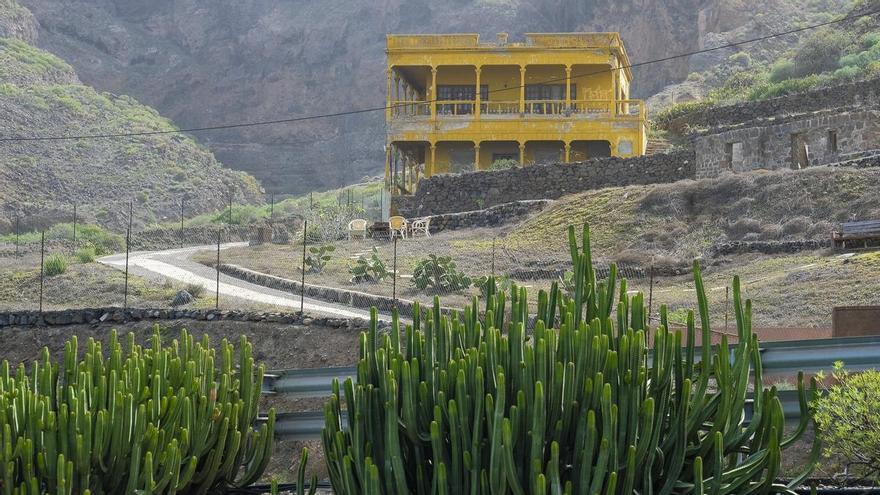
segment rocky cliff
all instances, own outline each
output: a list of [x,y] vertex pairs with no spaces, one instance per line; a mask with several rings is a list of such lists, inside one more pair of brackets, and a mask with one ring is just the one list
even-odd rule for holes
[[[23,0],[39,20],[41,45],[71,61],[85,82],[107,91],[130,93],[187,127],[303,116],[379,106],[384,103],[384,42],[386,33],[477,32],[487,36],[507,30],[515,40],[522,32],[621,31],[634,63],[695,50],[729,38],[736,39],[777,28],[776,23],[763,24],[755,13],[785,11],[792,23],[802,18],[791,6],[805,2],[736,0],[211,0]],[[290,192],[327,189],[382,171],[384,133],[382,112],[372,113],[284,125],[207,132],[199,136],[225,164],[253,173],[272,191]],[[645,97],[687,76],[696,60],[680,59],[636,69],[635,95]],[[703,57],[701,64],[724,63],[724,57]]]
[[[181,197],[186,197],[187,212],[191,215],[215,210],[226,203],[228,191],[232,191],[238,203],[255,203],[262,199],[260,187],[253,177],[224,168],[209,151],[188,137],[176,134],[126,138],[92,139],[61,141],[0,141],[0,235],[13,230],[16,217],[20,219],[20,229],[24,231],[72,220],[73,204],[77,204],[80,222],[94,222],[120,230],[127,222],[128,202],[133,201],[135,225],[177,219]],[[174,129],[171,122],[130,97],[97,91],[81,82],[73,68],[62,59],[28,44],[36,35],[36,25],[28,11],[10,0],[0,0],[0,138],[164,131]]]

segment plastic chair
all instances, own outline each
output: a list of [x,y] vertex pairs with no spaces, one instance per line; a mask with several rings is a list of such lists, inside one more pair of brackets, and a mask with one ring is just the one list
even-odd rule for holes
[[405,218],[401,216],[390,216],[389,221],[390,239],[392,239],[396,236],[406,239],[407,222]]
[[365,239],[367,231],[367,221],[363,219],[355,219],[350,221],[348,225],[349,236],[349,240],[353,240],[355,238]]
[[412,237],[415,237],[417,233],[421,233],[426,237],[430,237],[430,218],[424,218],[413,221],[411,227],[411,233]]

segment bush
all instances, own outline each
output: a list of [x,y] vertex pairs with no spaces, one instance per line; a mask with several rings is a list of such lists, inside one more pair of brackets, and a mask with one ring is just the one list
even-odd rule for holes
[[76,253],[77,260],[81,263],[91,263],[95,261],[96,255],[95,248],[92,246],[88,246],[79,249]]
[[462,291],[471,286],[472,282],[471,278],[458,270],[455,263],[450,257],[444,256],[429,255],[429,257],[418,262],[413,273],[412,283],[417,289],[434,293]]
[[834,29],[821,29],[808,34],[800,44],[793,58],[795,69],[794,76],[798,77],[832,71],[839,67],[838,62],[842,55],[853,46],[852,36],[846,31]]
[[851,373],[844,369],[843,363],[837,362],[831,377],[838,383],[828,388],[827,395],[822,396],[814,402],[816,420],[825,448],[826,455],[841,458],[845,463],[849,473],[875,481],[880,481],[880,413],[880,372],[873,370],[857,373]]
[[[805,473],[796,475],[787,486],[777,482],[783,450],[801,436],[809,423],[808,396],[800,374],[801,419],[792,435],[783,435],[784,413],[775,388],[764,389],[757,338],[751,333],[751,304],[742,300],[739,280],[734,278],[733,297],[739,342],[732,349],[723,335],[720,345],[694,348],[696,329],[694,312],[685,314],[687,329],[670,331],[666,310],[662,307],[660,326],[649,331],[644,295],[629,296],[624,281],[618,289],[614,267],[608,279],[597,283],[590,260],[589,235],[585,227],[583,249],[570,230],[576,289],[572,299],[559,292],[539,292],[537,304],[531,305],[524,288],[487,299],[484,309],[474,303],[456,316],[444,315],[437,297],[432,312],[413,307],[414,321],[403,330],[395,317],[388,334],[379,334],[378,313],[373,309],[370,330],[362,335],[357,381],[336,382],[325,410],[324,451],[334,492],[339,495],[390,493],[417,494],[555,494],[788,493],[808,476],[820,452],[816,448]],[[702,341],[710,342],[708,303],[697,263],[694,268]],[[755,420],[748,424],[742,414],[751,386],[757,391],[752,404]],[[537,308],[536,322],[530,321],[531,308]]]
[[68,261],[63,255],[57,254],[52,254],[44,263],[44,271],[45,275],[50,277],[62,274],[66,272],[68,268]]
[[147,348],[135,344],[134,334],[129,334],[126,352],[112,330],[105,357],[101,344],[90,338],[81,358],[76,337],[66,343],[63,362],[53,362],[46,347],[28,375],[22,363],[13,373],[5,360],[0,367],[0,443],[6,447],[0,449],[0,483],[9,493],[21,486],[29,493],[212,493],[253,483],[263,474],[273,448],[274,409],[269,412],[268,421],[255,430],[264,367],[254,367],[251,344],[242,336],[238,362],[233,362],[233,346],[224,340],[217,352],[220,368],[214,368],[214,352],[206,335],[199,344],[184,329],[171,346],[163,346],[158,325]]
[[511,287],[512,283],[509,277],[505,275],[501,276],[495,275],[497,276],[481,276],[473,279],[473,286],[479,289],[481,296],[484,300],[489,298],[500,292],[505,292]]
[[490,165],[489,170],[495,171],[500,170],[505,170],[509,169],[518,168],[520,165],[519,161],[514,159],[499,159],[501,160],[496,160]]
[[184,290],[191,295],[194,299],[198,299],[203,295],[205,290],[204,286],[199,284],[194,283],[190,283],[186,285]]
[[776,83],[796,77],[797,71],[795,64],[795,62],[787,58],[780,58],[773,63],[770,68],[770,75],[769,77],[770,81]]
[[377,283],[383,280],[392,274],[387,270],[386,265],[379,256],[376,248],[374,247],[369,258],[364,255],[360,256],[354,265],[349,265],[349,271],[352,276],[350,282],[354,284],[367,283]]
[[309,248],[309,254],[305,259],[305,269],[314,273],[321,273],[328,263],[332,258],[331,253],[335,252],[335,247],[332,245],[325,245],[318,247],[313,247]]

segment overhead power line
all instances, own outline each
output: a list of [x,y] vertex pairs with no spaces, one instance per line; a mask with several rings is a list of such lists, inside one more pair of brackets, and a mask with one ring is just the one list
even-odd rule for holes
[[[175,129],[134,132],[102,133],[73,135],[61,135],[6,137],[0,137],[0,142],[59,141],[90,139],[102,139],[192,133],[297,123],[307,121],[378,112],[399,107],[404,107],[413,103],[435,103],[440,100],[435,99],[422,102],[409,102],[389,106],[385,105],[381,106],[288,118]],[[630,69],[740,46],[807,31],[855,19],[880,13],[880,9],[841,17],[836,19],[749,39],[669,56],[612,68],[611,67],[582,74],[573,74],[570,78],[581,78],[621,70]],[[519,89],[523,85],[518,85],[489,91],[489,93]],[[564,81],[566,77],[549,79],[540,83],[546,83]]]

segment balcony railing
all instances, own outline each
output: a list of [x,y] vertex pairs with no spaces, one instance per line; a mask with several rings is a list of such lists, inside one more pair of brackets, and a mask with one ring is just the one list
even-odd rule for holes
[[[638,118],[644,120],[646,115],[644,102],[639,100],[588,99],[590,100],[571,100],[567,107],[564,100],[526,100],[522,103],[524,116],[551,116],[599,118]],[[443,100],[435,102],[437,118],[452,117],[473,117],[477,106],[475,100]],[[430,118],[432,102],[420,101],[393,101],[391,111],[393,118]],[[480,113],[487,118],[497,116],[521,114],[521,101],[483,101],[480,105]]]
[[390,35],[387,39],[387,48],[392,49],[414,49],[437,48],[475,48],[480,45],[478,34],[448,34],[444,35]]

